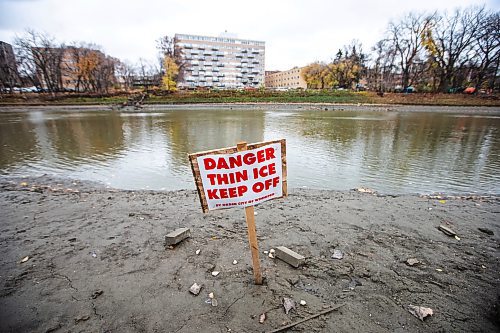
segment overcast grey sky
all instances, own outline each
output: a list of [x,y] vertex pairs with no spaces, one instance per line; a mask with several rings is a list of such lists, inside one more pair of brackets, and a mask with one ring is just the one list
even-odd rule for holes
[[452,10],[457,7],[484,4],[490,9],[500,10],[500,0],[411,0],[359,0],[355,1],[301,0],[254,0],[248,1],[226,0],[71,0],[0,0],[0,40],[12,43],[16,34],[20,36],[27,27],[47,33],[64,42],[79,41],[92,42],[101,46],[110,55],[134,63],[141,57],[151,61],[156,58],[155,40],[164,35],[172,36],[176,33],[197,34],[215,36],[226,30],[244,39],[262,40],[266,42],[266,70],[284,70],[297,66],[303,66],[316,60],[327,61],[333,57],[337,50],[354,39],[361,41],[365,50],[369,50],[382,36],[390,20],[396,20],[410,11]]

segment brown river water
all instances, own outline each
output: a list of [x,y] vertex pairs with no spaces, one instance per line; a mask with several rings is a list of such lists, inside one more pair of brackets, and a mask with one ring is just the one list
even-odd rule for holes
[[98,109],[49,109],[3,110],[0,114],[0,177],[6,179],[11,177],[48,175],[58,177],[101,182],[114,188],[168,190],[195,189],[187,156],[190,153],[235,145],[239,141],[256,142],[285,138],[287,142],[288,182],[290,188],[306,188],[340,190],[365,187],[387,194],[421,193],[478,194],[500,194],[500,112],[441,112],[438,107],[435,112],[419,112],[417,106],[412,112],[363,110],[310,110],[306,108],[242,109],[217,108],[195,109],[187,107],[161,110],[120,112]]

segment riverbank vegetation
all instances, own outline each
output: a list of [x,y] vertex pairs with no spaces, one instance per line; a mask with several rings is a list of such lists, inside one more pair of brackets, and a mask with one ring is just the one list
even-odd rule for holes
[[438,94],[428,93],[387,93],[381,94],[370,91],[324,90],[304,90],[276,91],[263,90],[247,91],[226,90],[220,91],[184,91],[166,94],[159,90],[151,90],[144,94],[139,91],[132,93],[124,93],[103,95],[95,94],[62,93],[54,95],[37,93],[0,95],[0,105],[91,105],[100,104],[121,106],[130,105],[130,101],[142,99],[140,104],[178,104],[209,103],[327,103],[350,104],[383,104],[461,106],[500,106],[500,101],[497,95]]

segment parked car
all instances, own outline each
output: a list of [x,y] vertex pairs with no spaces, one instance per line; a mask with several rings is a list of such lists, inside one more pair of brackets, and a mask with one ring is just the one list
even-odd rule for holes
[[363,84],[359,83],[357,83],[355,87],[356,90],[359,91],[366,91],[367,89]]
[[468,94],[474,94],[476,92],[476,88],[474,87],[467,87],[463,92],[463,93]]
[[33,92],[38,92],[37,87],[33,86],[29,87],[23,87],[19,89],[21,90],[19,91],[28,93]]
[[448,93],[460,93],[464,92],[465,88],[463,87],[453,87],[448,89]]

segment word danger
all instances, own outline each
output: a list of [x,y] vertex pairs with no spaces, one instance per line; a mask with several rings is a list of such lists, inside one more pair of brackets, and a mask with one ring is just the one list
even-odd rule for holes
[[204,191],[209,207],[216,208],[235,206],[247,206],[273,198],[282,196],[282,174],[281,147],[279,143],[277,144],[272,144],[251,150],[239,152],[231,154],[209,155],[198,157],[198,163],[203,184]]

